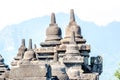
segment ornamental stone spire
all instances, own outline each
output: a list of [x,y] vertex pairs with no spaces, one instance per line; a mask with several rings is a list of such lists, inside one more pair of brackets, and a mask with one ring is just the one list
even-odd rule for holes
[[74,11],[72,8],[70,11],[70,21],[65,30],[65,35],[64,39],[61,40],[62,43],[68,43],[70,40],[70,38],[73,31],[75,35],[75,39],[77,43],[85,43],[86,42],[85,38],[84,40],[81,34],[81,28],[80,27],[75,20],[75,16]]
[[44,46],[55,46],[60,44],[61,36],[62,32],[61,34],[61,30],[56,23],[56,20],[55,15],[53,12],[51,15],[51,21],[47,29],[46,30],[46,37],[45,42],[43,42],[39,45]]
[[71,39],[68,45],[67,44],[66,53],[65,51],[66,55],[70,55],[74,56],[75,55],[79,55],[80,54],[78,46],[76,43],[75,38],[75,34],[76,33],[72,32],[71,37]]
[[75,18],[74,11],[72,8],[70,11],[70,23],[73,22],[75,22]]
[[28,50],[32,50],[32,39],[29,39],[29,43]]
[[29,60],[30,61],[36,58],[36,56],[34,50],[32,48],[32,39],[29,39],[29,44],[28,49],[24,54],[23,60]]
[[[0,53],[0,77],[7,71],[9,70],[8,64],[7,66],[4,62],[4,59],[1,55]],[[2,79],[0,79],[0,80],[4,80]]]
[[53,12],[51,15],[51,24],[56,24],[56,20],[55,15]]
[[22,46],[25,46],[25,39],[22,39]]
[[53,12],[51,15],[51,24],[50,22],[49,26],[46,31],[46,38],[47,36],[46,41],[59,41],[61,38],[61,30],[56,23],[55,14]]
[[35,43],[34,45],[34,49],[37,49],[37,47]]
[[22,39],[20,48],[19,48],[17,56],[13,59],[17,60],[21,60],[23,57],[26,50],[27,52],[27,48],[25,46],[25,39]]

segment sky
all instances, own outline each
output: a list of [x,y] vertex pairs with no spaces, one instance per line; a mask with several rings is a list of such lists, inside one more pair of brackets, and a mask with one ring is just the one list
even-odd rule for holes
[[76,14],[81,20],[94,22],[96,24],[100,26],[104,26],[113,21],[120,21],[120,9],[119,0],[0,0],[0,30],[2,30],[5,26],[13,24],[17,24],[25,20],[28,20],[33,18],[42,16],[47,15],[48,15],[52,12],[59,13],[59,12],[63,12],[68,13],[69,11],[69,9],[74,9],[76,13]]
[[[62,12],[63,13],[68,13],[69,15],[70,9],[74,9],[75,13],[79,18],[80,20],[85,21],[92,22],[96,24],[100,28],[112,22],[116,21],[120,22],[120,4],[119,6],[120,1],[118,0],[0,0],[0,32],[3,29],[7,26],[15,24],[18,24],[24,21],[32,19],[39,17],[46,16],[51,16],[49,15],[53,12],[55,12],[55,14]],[[95,38],[94,40],[96,40]],[[91,45],[93,45],[92,43]],[[111,30],[112,32],[112,29]],[[94,31],[93,32],[94,34]]]

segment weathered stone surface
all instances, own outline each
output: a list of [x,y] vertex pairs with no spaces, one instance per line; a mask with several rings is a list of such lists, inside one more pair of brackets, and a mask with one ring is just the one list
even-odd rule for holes
[[3,57],[0,55],[0,80],[5,80],[5,74],[8,70],[9,72],[9,68],[8,65],[5,64],[4,61]]
[[[45,69],[41,69],[40,66],[36,65],[25,65],[21,66],[19,68],[15,68],[11,69],[10,73],[9,77],[10,75],[10,78],[15,78],[28,77],[42,77],[46,76],[46,70]],[[18,76],[18,74],[19,74],[19,75]]]
[[[45,77],[25,77],[21,78],[23,77],[19,78],[9,79],[7,80],[49,80]],[[4,80],[4,79],[3,78],[3,80]]]
[[32,39],[29,39],[29,44],[28,49],[24,54],[23,60],[32,60],[36,59],[36,56],[34,50],[32,48]]
[[85,43],[86,42],[85,38],[84,40],[81,34],[81,30],[80,26],[76,23],[75,18],[74,11],[75,10],[71,9],[70,14],[70,21],[67,27],[66,26],[65,35],[64,39],[61,40],[61,43],[68,44],[69,43],[72,32],[75,32],[75,39],[77,43]]
[[97,73],[87,73],[85,74],[81,74],[81,80],[100,80],[97,78],[99,78]]
[[81,29],[79,25],[78,26],[75,20],[74,10],[72,8],[70,11],[70,20],[69,24],[66,29],[66,33],[65,37],[68,38],[70,37],[72,32],[74,31],[75,33],[75,38],[79,38],[82,37],[81,34]]
[[20,62],[19,67],[12,68],[9,73],[9,79],[12,80],[33,80],[31,79],[36,80],[41,80],[39,79],[45,80],[49,79],[51,76],[51,70],[49,69],[51,69],[49,65],[45,64],[40,64],[39,62],[37,63],[29,61],[24,62],[26,61],[21,61],[21,64]]
[[102,68],[103,60],[101,56],[96,56],[98,57],[91,57],[91,64],[92,72],[96,72],[100,74],[102,73],[102,70],[103,66]]
[[52,75],[55,79],[56,80],[69,80],[68,76],[65,69],[65,65],[60,63],[54,63],[52,64],[51,65],[52,71]]
[[84,39],[83,38],[81,34],[81,30],[80,26],[76,23],[75,18],[74,12],[72,9],[70,12],[70,21],[67,27],[66,28],[65,36],[62,40],[61,35],[61,30],[56,23],[55,15],[56,14],[52,13],[51,18],[51,22],[49,25],[49,26],[46,31],[46,37],[45,42],[40,43],[41,47],[37,48],[35,44],[34,46],[34,50],[32,47],[32,39],[29,40],[29,45],[27,49],[25,46],[25,41],[23,38],[22,43],[22,44],[19,49],[18,52],[17,56],[15,57],[13,62],[11,63],[12,65],[9,71],[6,65],[3,63],[4,59],[0,56],[0,80],[99,80],[99,76],[102,72],[102,68],[103,60],[101,56],[93,57],[91,57],[90,62],[91,62],[89,65],[89,59],[90,45],[86,44],[86,40]]
[[63,58],[63,62],[66,63],[83,63],[84,61],[84,57],[78,56],[67,56]]
[[60,40],[62,39],[61,35],[61,33],[62,35],[61,30],[56,23],[55,15],[53,12],[51,15],[51,24],[50,22],[49,26],[46,31],[46,39],[44,43],[43,41],[40,45],[44,47],[45,46],[53,46],[60,45]]
[[82,71],[81,66],[73,66],[75,67],[70,67],[67,71],[67,73],[69,77],[70,80],[73,79],[73,80],[77,80],[81,79],[81,74],[83,74],[83,69]]
[[18,48],[18,52],[17,55],[11,63],[12,66],[17,66],[18,61],[21,60],[22,60],[22,59],[24,55],[25,51],[27,51],[27,49],[25,45],[25,39],[22,39],[21,45],[19,49]]
[[61,39],[61,30],[56,23],[55,14],[53,12],[51,15],[51,22],[49,26],[46,31],[46,37],[47,35],[46,41],[59,40]]
[[22,42],[20,48],[19,48],[17,56],[13,59],[18,60],[19,60],[23,58],[24,54],[27,49],[25,45],[25,39],[22,39]]

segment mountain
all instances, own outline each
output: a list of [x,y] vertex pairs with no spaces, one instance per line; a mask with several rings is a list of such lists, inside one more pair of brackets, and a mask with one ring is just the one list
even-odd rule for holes
[[[90,55],[93,56],[102,55],[103,57],[103,72],[101,76],[100,75],[100,80],[105,80],[114,79],[114,73],[117,68],[118,68],[118,64],[120,63],[120,57],[119,59],[120,53],[120,46],[119,48],[120,42],[120,36],[119,38],[120,30],[120,22],[116,22],[116,21],[109,24],[105,26],[99,26],[91,22],[89,22],[81,20],[76,16],[76,20],[77,22],[81,27],[83,37],[87,40],[87,44],[90,44],[91,46],[91,51]],[[44,42],[45,38],[46,29],[49,25],[50,21],[50,16],[42,16],[44,17],[40,17],[25,21],[22,22],[18,24],[15,24],[7,26],[2,30],[0,32],[0,53],[5,59],[5,61],[8,65],[13,59],[13,57],[15,57],[17,53],[17,51],[21,43],[21,39],[25,38],[26,42],[26,47],[28,46],[28,42],[29,38],[32,38],[33,42],[33,43],[37,44],[37,47],[40,47],[40,42]],[[60,26],[62,30],[62,33],[63,37],[64,37],[66,25],[67,27],[69,20],[69,15],[64,13],[59,13],[57,14],[56,15],[56,20],[58,24],[59,28]]]

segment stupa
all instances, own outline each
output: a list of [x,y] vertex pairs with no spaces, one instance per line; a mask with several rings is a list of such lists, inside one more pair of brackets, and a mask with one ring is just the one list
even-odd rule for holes
[[32,47],[32,39],[29,40],[29,44],[28,49],[25,45],[25,39],[22,39],[22,43],[18,51],[17,55],[11,63],[11,65],[10,69],[3,63],[3,59],[4,58],[0,57],[0,80],[99,80],[99,77],[102,72],[102,70],[103,60],[101,56],[93,57],[90,58],[90,45],[86,44],[86,40],[83,37],[81,32],[81,28],[77,23],[75,20],[75,16],[74,11],[72,8],[70,11],[70,19],[69,23],[66,28],[65,36],[63,39],[61,35],[63,33],[62,32],[60,28],[56,22],[55,14],[53,12],[51,15],[51,21],[46,31],[46,37],[45,41],[41,42],[39,48],[36,47],[36,43],[34,46],[34,50]]

